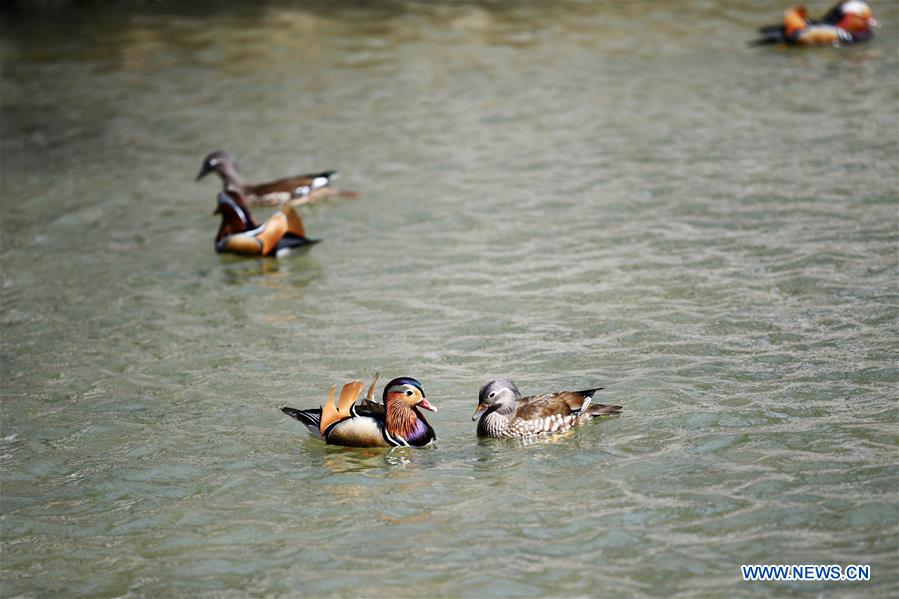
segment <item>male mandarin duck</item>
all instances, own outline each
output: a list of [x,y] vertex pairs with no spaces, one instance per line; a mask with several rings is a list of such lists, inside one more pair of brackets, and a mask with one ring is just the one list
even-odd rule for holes
[[334,397],[335,386],[331,387],[328,400],[322,408],[301,410],[285,406],[281,408],[284,413],[302,422],[312,434],[329,444],[353,447],[387,447],[406,446],[421,447],[435,440],[437,435],[420,410],[438,411],[426,397],[420,382],[414,378],[402,377],[391,380],[384,388],[381,405],[373,400],[374,392],[378,376],[376,375],[362,403],[356,403],[363,385],[359,380],[344,384],[335,406]]
[[290,203],[294,205],[309,203],[331,193],[330,184],[337,175],[337,171],[327,171],[284,178],[269,182],[257,184],[246,184],[240,176],[235,159],[226,151],[216,151],[209,154],[204,160],[200,171],[196,179],[198,181],[211,172],[217,173],[225,186],[230,186],[240,190],[250,206],[269,206]]
[[220,253],[227,252],[246,255],[285,257],[295,253],[319,241],[306,238],[302,219],[292,206],[285,206],[260,226],[255,220],[247,207],[243,196],[238,189],[228,186],[218,196],[218,206],[213,214],[221,214],[222,219],[215,241],[216,251]]
[[785,11],[783,24],[763,27],[758,30],[764,36],[751,43],[757,45],[783,43],[794,45],[822,45],[829,44],[836,45],[868,41],[873,35],[873,28],[879,26],[870,6],[865,0],[845,0],[835,5],[818,21],[809,20],[807,9],[801,5]]
[[478,406],[471,419],[478,421],[477,434],[482,437],[522,438],[540,434],[561,432],[584,423],[595,417],[620,413],[622,406],[617,406],[592,403],[593,394],[602,388],[589,389],[582,391],[564,391],[523,398],[515,384],[505,379],[496,379],[485,383],[480,389]]

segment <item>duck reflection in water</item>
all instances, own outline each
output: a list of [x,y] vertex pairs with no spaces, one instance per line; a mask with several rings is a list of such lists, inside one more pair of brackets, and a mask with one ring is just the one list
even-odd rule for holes
[[260,259],[252,260],[232,258],[227,259],[226,266],[222,271],[225,283],[234,286],[257,285],[282,293],[295,294],[297,290],[305,288],[322,274],[323,270],[318,262],[311,257],[299,257],[295,260],[280,260]]

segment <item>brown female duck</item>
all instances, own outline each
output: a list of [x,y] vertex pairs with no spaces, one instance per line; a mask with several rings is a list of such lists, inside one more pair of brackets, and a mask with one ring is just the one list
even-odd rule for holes
[[201,169],[196,179],[198,181],[211,172],[218,174],[224,185],[239,189],[243,194],[248,204],[254,206],[268,206],[289,203],[296,205],[305,204],[334,193],[330,186],[337,174],[336,170],[292,176],[265,183],[251,184],[245,183],[239,174],[235,159],[227,152],[219,150],[211,153],[204,159]]
[[492,437],[519,438],[564,431],[588,421],[595,417],[620,413],[622,407],[592,403],[593,394],[601,388],[578,391],[564,391],[523,398],[515,384],[506,379],[495,379],[484,384],[480,390],[478,406],[471,419],[478,421],[477,436]]
[[301,410],[285,406],[281,408],[284,413],[302,422],[312,434],[329,444],[353,447],[369,447],[424,446],[436,439],[436,433],[419,409],[437,412],[436,408],[427,400],[420,382],[411,377],[402,377],[391,380],[384,388],[381,405],[372,400],[377,379],[376,375],[364,400],[357,405],[356,401],[362,388],[361,381],[353,381],[344,385],[335,406],[334,399],[335,387],[331,387],[328,400],[322,408]]

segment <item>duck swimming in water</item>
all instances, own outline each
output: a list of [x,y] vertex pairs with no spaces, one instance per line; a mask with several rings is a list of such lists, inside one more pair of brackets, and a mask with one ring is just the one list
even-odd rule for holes
[[306,238],[302,219],[293,207],[287,206],[267,220],[264,224],[258,225],[250,212],[240,191],[232,187],[226,187],[218,196],[218,204],[214,214],[221,214],[221,222],[215,241],[216,252],[260,256],[287,257],[307,248],[319,241]]
[[819,45],[837,45],[863,42],[873,37],[873,28],[879,26],[868,3],[863,0],[845,0],[835,5],[819,20],[808,19],[808,10],[803,6],[798,6],[785,11],[783,24],[763,27],[759,29],[762,37],[750,43],[754,45],[781,44],[806,46]]
[[435,432],[420,410],[438,411],[426,397],[420,382],[410,377],[395,378],[385,385],[381,405],[373,400],[377,374],[369,387],[366,398],[360,403],[356,403],[363,386],[359,380],[344,384],[335,405],[334,400],[335,387],[331,387],[329,398],[322,408],[301,410],[285,406],[281,408],[284,413],[302,422],[312,434],[329,444],[353,447],[385,447],[408,446],[419,447],[429,444],[437,438]]
[[515,384],[507,379],[497,379],[486,382],[480,389],[478,406],[471,419],[478,421],[477,434],[482,437],[520,438],[549,433],[563,432],[599,416],[618,414],[623,409],[619,406],[592,403],[592,397],[600,388],[577,391],[564,391],[523,398]]
[[[219,150],[207,155],[196,178],[197,182],[213,171],[220,177],[224,185],[240,190],[250,206],[269,206],[290,203],[294,205],[309,203],[336,192],[329,186],[339,173],[333,170],[288,177],[264,183],[250,184],[244,182],[238,172],[237,164],[233,156],[227,152]],[[356,195],[351,192],[344,192],[344,195]]]

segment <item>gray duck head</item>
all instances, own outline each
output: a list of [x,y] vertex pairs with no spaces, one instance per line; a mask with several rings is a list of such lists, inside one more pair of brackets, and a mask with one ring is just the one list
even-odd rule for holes
[[507,379],[493,379],[484,384],[479,391],[479,402],[476,410],[472,416],[472,420],[476,421],[485,413],[491,409],[498,410],[496,409],[510,408],[514,409],[517,400],[522,397],[516,385],[511,381]]
[[196,182],[200,180],[208,174],[212,172],[217,172],[220,176],[224,176],[228,172],[237,173],[237,165],[233,156],[227,152],[222,150],[218,150],[209,154],[205,157],[199,173],[196,178]]

